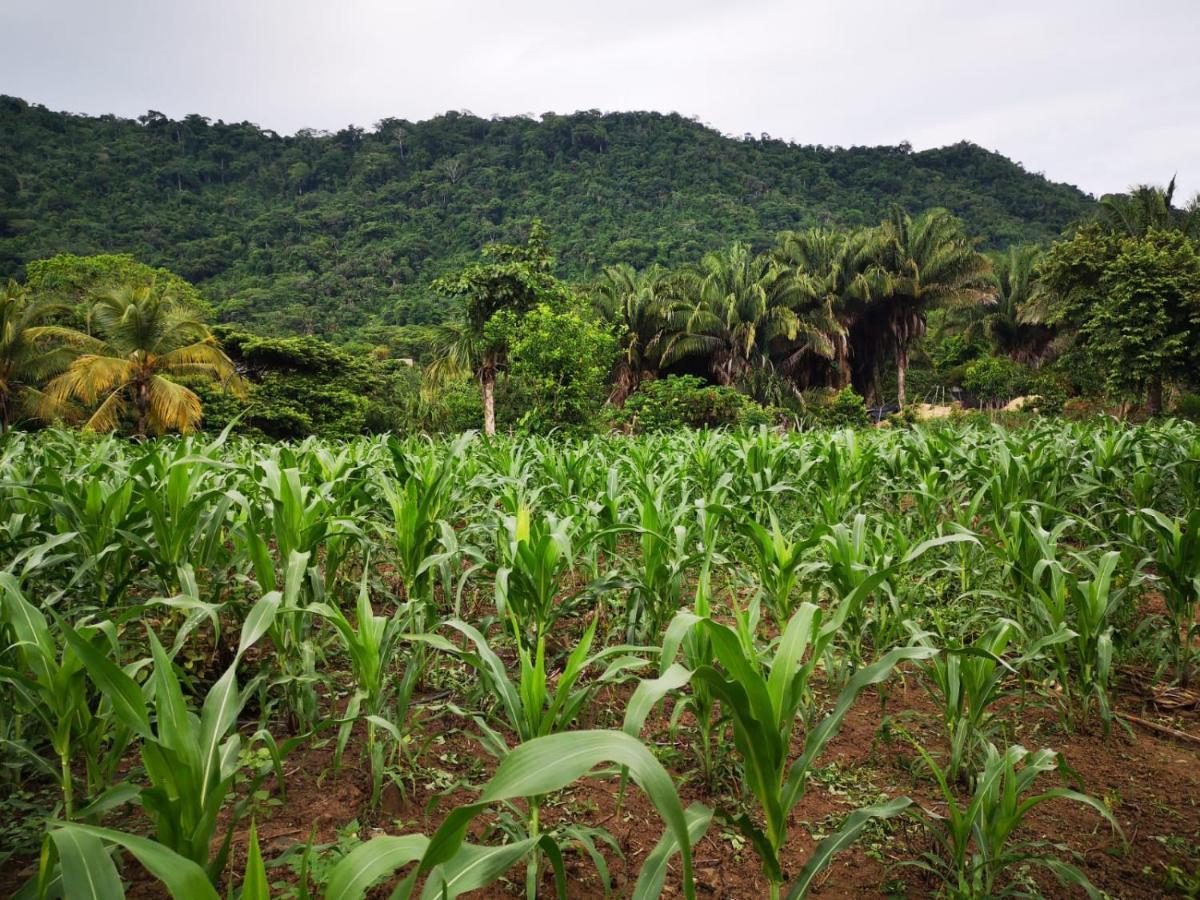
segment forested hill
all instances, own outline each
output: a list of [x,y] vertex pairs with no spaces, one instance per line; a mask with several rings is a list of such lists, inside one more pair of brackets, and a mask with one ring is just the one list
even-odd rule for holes
[[453,112],[424,122],[385,119],[374,129],[282,136],[254,125],[214,122],[195,114],[177,122],[154,112],[135,120],[56,113],[14,98],[0,97],[0,277],[19,275],[25,261],[61,253],[125,252],[182,274],[215,301],[221,317],[265,332],[310,332],[346,337],[370,325],[427,322],[444,314],[425,287],[432,277],[473,256],[486,241],[515,239],[532,217],[541,217],[550,228],[562,275],[579,278],[614,262],[680,264],[737,239],[765,247],[777,231],[821,224],[876,224],[894,201],[914,210],[947,206],[990,246],[1049,239],[1090,211],[1093,200],[1072,186],[1053,183],[969,142],[917,153],[904,146],[844,149],[797,145],[765,136],[732,139],[681,115],[599,112],[491,119]]

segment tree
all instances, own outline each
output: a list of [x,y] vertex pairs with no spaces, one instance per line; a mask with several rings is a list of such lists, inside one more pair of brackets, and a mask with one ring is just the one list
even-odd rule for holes
[[1108,232],[1133,237],[1145,237],[1150,230],[1177,231],[1193,239],[1200,238],[1200,194],[1196,195],[1185,209],[1174,207],[1175,181],[1173,177],[1165,189],[1154,185],[1138,185],[1125,194],[1106,195],[1100,199],[1100,223]]
[[889,344],[896,357],[898,402],[902,407],[906,400],[906,376],[911,343],[925,333],[927,310],[933,306],[981,303],[989,294],[986,283],[991,263],[975,249],[975,242],[966,237],[961,222],[944,209],[931,209],[915,219],[896,206],[879,230],[875,250],[876,263],[886,278],[886,300],[883,306],[882,329],[875,342]]
[[491,328],[511,327],[513,333],[507,338],[510,349],[510,377],[519,384],[529,404],[522,421],[526,427],[541,433],[559,427],[578,430],[591,426],[603,402],[605,381],[611,369],[616,346],[614,337],[594,320],[578,301],[572,299],[565,302],[538,304],[518,319],[513,313],[502,313],[492,320]]
[[500,312],[520,315],[538,303],[564,297],[567,289],[551,274],[553,258],[546,244],[546,233],[540,222],[534,221],[525,245],[491,244],[484,248],[485,261],[469,265],[459,274],[438,279],[433,288],[446,296],[459,299],[463,304],[461,320],[444,326],[436,334],[437,358],[430,368],[430,375],[436,381],[444,381],[468,371],[478,379],[483,397],[484,430],[489,436],[495,433],[495,384],[497,376],[507,363],[509,329],[487,329],[492,318]]
[[994,293],[991,303],[970,308],[969,315],[973,319],[967,328],[967,338],[971,340],[981,333],[991,342],[993,352],[1005,355],[1016,362],[1038,367],[1045,358],[1054,336],[1054,330],[1042,323],[1025,321],[1025,313],[1037,291],[1035,273],[1042,251],[1034,245],[1013,246],[1006,252],[992,255]]
[[684,299],[674,303],[671,318],[674,331],[663,353],[663,363],[668,364],[686,356],[700,355],[705,357],[713,378],[720,385],[729,386],[746,377],[754,366],[771,366],[771,342],[776,339],[795,341],[802,331],[816,345],[823,339],[817,330],[802,322],[793,307],[800,300],[795,279],[765,256],[755,256],[747,245],[735,244],[726,250],[705,254],[699,266],[681,276],[679,290]]
[[1195,243],[1178,231],[1148,230],[1144,236],[1126,236],[1106,231],[1100,224],[1092,223],[1079,228],[1070,240],[1053,244],[1038,272],[1044,294],[1035,311],[1041,321],[1062,326],[1074,337],[1076,347],[1100,368],[1109,392],[1124,396],[1144,396],[1150,414],[1161,412],[1164,382],[1191,375],[1200,364],[1200,260]]
[[202,418],[202,403],[195,393],[172,378],[188,376],[219,382],[240,394],[243,388],[234,366],[192,308],[179,300],[171,289],[163,289],[153,282],[143,286],[123,285],[100,292],[93,299],[90,318],[99,335],[85,342],[82,354],[46,386],[45,394],[52,409],[62,410],[70,400],[77,400],[90,407],[98,403],[83,426],[89,430],[110,431],[117,427],[126,408],[132,406],[137,436],[174,430],[191,432]]
[[40,387],[48,378],[61,372],[70,362],[74,354],[74,348],[84,337],[73,329],[52,324],[53,319],[64,314],[68,308],[67,303],[51,298],[34,299],[25,288],[11,281],[0,294],[0,433],[7,432],[17,414],[35,415],[38,407],[46,401]]
[[[862,229],[850,233],[821,228],[799,232],[784,232],[772,256],[781,264],[790,267],[800,293],[806,300],[810,311],[808,319],[824,338],[815,353],[808,341],[788,355],[784,362],[784,369],[793,375],[804,361],[832,359],[834,370],[833,386],[839,390],[851,384],[851,332],[867,307],[884,289],[877,268],[871,266],[869,256],[870,234]],[[822,353],[827,345],[830,353]]]
[[627,263],[605,268],[596,286],[597,296],[602,313],[617,329],[620,352],[613,370],[613,386],[608,400],[616,407],[622,407],[626,398],[637,389],[644,379],[657,377],[661,365],[671,293],[668,276],[657,265],[638,273]]

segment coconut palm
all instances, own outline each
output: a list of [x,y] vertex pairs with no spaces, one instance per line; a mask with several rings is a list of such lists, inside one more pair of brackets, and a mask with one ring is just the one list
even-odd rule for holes
[[698,267],[681,275],[678,290],[685,299],[674,303],[671,314],[672,334],[663,353],[664,366],[688,356],[705,356],[714,381],[726,387],[747,376],[754,366],[771,366],[771,343],[778,339],[790,342],[802,337],[818,347],[824,336],[798,315],[795,308],[802,299],[795,281],[787,270],[773,263],[768,256],[755,256],[745,244],[733,244],[728,250],[706,253]]
[[897,370],[897,398],[900,405],[905,403],[909,347],[926,331],[926,311],[936,305],[956,306],[982,303],[993,295],[987,280],[992,267],[987,257],[977,251],[973,241],[966,237],[961,222],[944,209],[931,209],[915,219],[896,206],[877,232],[873,253],[876,263],[886,278],[885,299],[871,336],[878,352],[889,348],[894,352]]
[[45,399],[40,387],[47,379],[61,372],[73,358],[76,346],[86,338],[74,329],[51,324],[52,317],[69,311],[68,304],[58,299],[30,297],[28,290],[10,280],[0,295],[0,433],[6,432],[18,415],[34,415]]
[[614,371],[614,385],[608,401],[620,408],[628,396],[635,391],[644,379],[657,376],[661,364],[671,292],[667,275],[657,265],[639,273],[626,263],[605,268],[597,284],[597,298],[604,318],[615,323],[619,330],[621,352]]
[[96,293],[89,316],[96,335],[83,341],[83,352],[44,389],[48,408],[61,411],[73,400],[94,408],[84,425],[87,430],[110,431],[118,426],[124,413],[132,408],[137,436],[172,430],[191,432],[203,418],[200,397],[174,378],[189,376],[219,383],[241,395],[244,386],[233,364],[191,307],[177,299],[173,293],[152,283],[137,286],[123,285]]

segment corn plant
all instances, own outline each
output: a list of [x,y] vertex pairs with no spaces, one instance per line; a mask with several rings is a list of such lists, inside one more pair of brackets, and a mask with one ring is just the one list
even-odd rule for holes
[[1041,775],[1052,772],[1070,775],[1062,756],[1051,750],[1029,751],[1017,744],[1002,752],[987,743],[983,766],[974,781],[974,789],[964,805],[945,772],[919,744],[917,749],[940,790],[946,814],[914,806],[914,813],[927,828],[936,849],[905,865],[915,866],[939,878],[948,896],[959,898],[990,898],[1024,894],[1016,885],[1005,882],[1005,875],[1015,867],[1036,866],[1050,871],[1064,886],[1083,888],[1092,898],[1101,896],[1078,868],[1060,858],[1067,848],[1044,841],[1013,839],[1031,810],[1050,800],[1069,800],[1094,810],[1120,835],[1120,827],[1107,807],[1096,798],[1065,787],[1056,787],[1034,794],[1034,784]]
[[[38,896],[92,897],[104,900],[120,900],[126,895],[115,865],[106,848],[106,844],[126,850],[152,875],[159,880],[173,898],[192,900],[219,900],[219,895],[202,868],[193,861],[150,839],[114,829],[60,822],[49,831],[39,873]],[[252,820],[247,840],[247,857],[240,883],[240,900],[270,900],[270,890],[255,824]]]
[[784,534],[773,511],[770,516],[770,529],[754,521],[748,521],[741,528],[749,540],[757,583],[777,624],[781,627],[790,619],[794,610],[794,595],[805,572],[817,568],[808,554],[821,538],[820,531],[815,530],[800,539]]
[[135,489],[130,503],[144,511],[149,521],[147,532],[129,535],[154,570],[163,593],[172,594],[181,589],[179,571],[185,567],[204,570],[223,583],[232,562],[228,541],[229,515],[235,501],[217,474],[226,466],[217,455],[221,440],[208,447],[198,448],[190,441],[178,441],[173,447],[161,446],[146,451],[131,472]]
[[[553,868],[557,896],[566,897],[566,869],[557,841],[535,825],[523,839],[492,847],[464,843],[470,823],[499,804],[510,804],[559,791],[603,765],[620,767],[643,791],[667,826],[662,839],[644,861],[632,896],[637,900],[651,900],[661,894],[670,857],[681,854],[684,897],[695,900],[691,848],[706,829],[712,813],[698,803],[684,811],[668,773],[640,741],[622,732],[591,730],[546,735],[521,744],[504,757],[492,778],[484,785],[476,802],[452,809],[431,839],[419,834],[376,837],[347,854],[332,870],[325,894],[327,900],[360,900],[375,882],[406,866],[413,866],[390,896],[403,900],[412,896],[418,879],[426,878],[421,898],[453,898],[493,883],[525,857],[545,855]],[[536,893],[536,879],[526,890]],[[526,872],[536,867],[531,859]]]
[[1070,712],[1081,720],[1087,717],[1094,702],[1107,730],[1112,720],[1109,686],[1112,673],[1115,621],[1124,602],[1125,588],[1117,584],[1115,577],[1121,554],[1116,550],[1105,553],[1095,563],[1085,554],[1073,554],[1079,572],[1067,568],[1054,559],[1043,560],[1037,567],[1034,582],[1037,587],[1033,607],[1038,639],[1069,631],[1070,640],[1047,643],[1055,679]]
[[701,557],[693,543],[692,528],[688,515],[690,505],[686,497],[674,498],[668,496],[665,483],[638,485],[634,495],[636,520],[631,529],[638,537],[639,553],[625,562],[624,575],[631,587],[626,606],[627,636],[628,640],[653,640],[682,605],[686,578]]
[[454,494],[457,461],[473,436],[468,434],[459,438],[442,453],[409,453],[393,437],[389,442],[395,477],[384,477],[381,481],[384,497],[391,515],[390,529],[386,531],[395,546],[395,561],[407,599],[432,608],[433,600],[433,571],[439,560],[442,518],[449,513]]
[[[252,778],[250,790],[233,806],[215,853],[212,844],[220,828],[219,818],[237,778],[241,737],[235,728],[244,698],[237,685],[236,661],[209,690],[198,715],[190,708],[174,670],[174,664],[151,629],[147,629],[153,664],[149,683],[154,697],[149,702],[139,684],[119,666],[82,639],[66,632],[93,682],[108,699],[117,718],[139,738],[141,756],[149,786],[139,791],[138,800],[153,824],[156,842],[202,868],[211,883],[216,884],[225,867],[234,828],[246,809],[255,784],[270,771],[265,769]],[[255,606],[243,626],[238,657],[265,632],[278,607],[278,597],[267,596]],[[280,772],[278,749],[271,740],[276,772]]]
[[1200,603],[1200,508],[1193,508],[1184,519],[1170,518],[1154,509],[1141,509],[1152,543],[1145,563],[1152,563],[1155,571],[1154,580],[1161,589],[1170,625],[1169,640],[1173,650],[1176,677],[1185,688],[1189,684],[1193,653],[1192,646],[1194,638],[1200,633],[1200,623],[1196,621],[1197,608]]
[[[653,683],[643,683],[630,702],[624,729],[636,734],[655,700],[689,680],[703,682],[721,704],[722,714],[731,724],[735,746],[742,760],[742,788],[755,801],[762,816],[762,828],[748,815],[718,808],[716,816],[744,835],[759,857],[772,899],[778,897],[787,879],[779,856],[787,838],[789,815],[804,794],[810,769],[838,730],[855,699],[867,686],[884,681],[900,661],[929,659],[938,652],[935,648],[919,646],[897,648],[855,674],[842,690],[832,711],[806,733],[802,755],[789,764],[790,744],[795,727],[802,717],[802,707],[811,701],[810,682],[818,660],[820,643],[829,639],[841,620],[833,619],[834,628],[823,622],[821,609],[803,602],[788,622],[771,657],[764,661],[739,631],[706,618],[689,623],[707,634],[718,666],[705,665],[689,673],[674,667]],[[849,845],[872,819],[891,817],[903,811],[911,801],[904,798],[854,812],[834,834],[823,840],[789,887],[789,897],[802,897],[839,849]]]
[[598,587],[595,583],[566,594],[565,588],[575,562],[573,539],[578,531],[570,519],[556,517],[548,513],[534,518],[528,506],[520,505],[515,515],[504,517],[497,539],[500,563],[487,567],[493,572],[496,609],[501,619],[507,622],[518,642],[527,649],[536,647],[559,619],[571,613]]
[[[6,737],[6,745],[60,785],[65,819],[87,819],[128,798],[127,786],[116,784],[119,764],[132,735],[115,714],[112,703],[89,688],[80,646],[95,654],[117,655],[120,650],[113,622],[79,623],[75,630],[63,623],[55,630],[35,606],[25,599],[14,576],[0,572],[0,619],[12,641],[9,649],[19,666],[0,666],[0,683],[7,685],[16,701],[11,711],[29,717],[40,725],[40,734]],[[81,758],[85,765],[85,784],[78,791],[71,765]],[[40,738],[47,740],[54,757],[52,763],[46,761],[33,743]]]
[[368,572],[364,571],[358,595],[353,625],[340,606],[320,603],[309,606],[308,613],[326,620],[332,625],[349,659],[356,689],[347,703],[337,739],[334,757],[335,769],[339,766],[354,723],[361,715],[366,721],[366,751],[371,773],[371,808],[377,807],[380,799],[388,747],[379,737],[379,730],[395,739],[395,750],[402,748],[409,725],[409,708],[414,689],[420,676],[423,656],[412,654],[401,678],[395,678],[389,668],[407,630],[411,618],[398,611],[389,616],[376,615],[368,591]]
[[1017,678],[1029,662],[1039,658],[1046,647],[1071,640],[1072,633],[1063,629],[1031,645],[1023,654],[1009,662],[1002,658],[1015,637],[1020,635],[1019,626],[1011,620],[999,619],[969,644],[953,640],[946,642],[927,632],[914,632],[913,642],[928,646],[943,645],[943,652],[918,664],[925,678],[923,683],[938,709],[949,744],[949,754],[945,769],[946,779],[952,783],[961,782],[973,767],[972,763],[994,736],[994,705],[1008,694],[1005,683],[1010,678]]

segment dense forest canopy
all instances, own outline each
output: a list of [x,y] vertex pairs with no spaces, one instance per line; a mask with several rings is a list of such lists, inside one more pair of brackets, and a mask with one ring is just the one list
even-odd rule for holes
[[589,112],[489,119],[455,111],[421,123],[387,118],[370,131],[352,127],[332,134],[305,130],[287,137],[251,124],[215,122],[196,114],[176,122],[154,111],[135,120],[62,114],[5,96],[0,105],[0,277],[25,277],[28,263],[60,254],[129,253],[144,263],[166,267],[198,286],[219,319],[256,332],[314,334],[341,341],[360,336],[373,326],[429,323],[444,320],[453,304],[428,288],[433,279],[462,267],[489,241],[519,241],[532,217],[548,225],[560,277],[583,280],[614,264],[678,266],[736,241],[765,251],[779,232],[824,225],[850,228],[879,223],[894,203],[912,210],[947,207],[986,248],[1046,242],[1095,210],[1094,200],[1075,188],[1052,182],[970,142],[917,153],[907,146],[834,148],[793,144],[764,135],[732,138],[678,114]]

